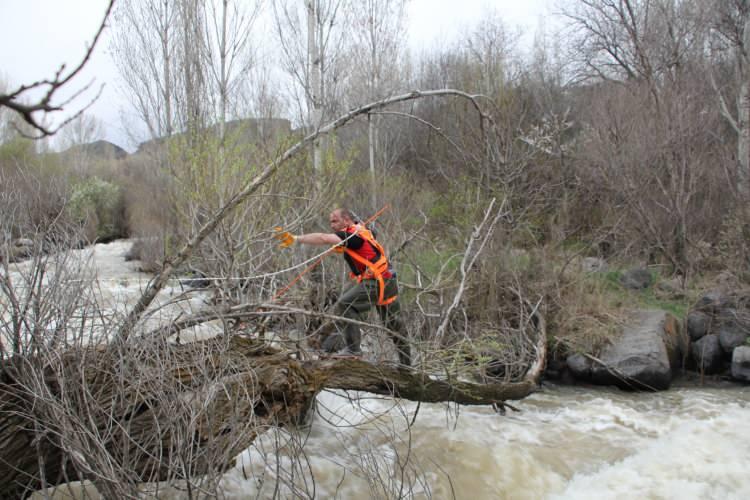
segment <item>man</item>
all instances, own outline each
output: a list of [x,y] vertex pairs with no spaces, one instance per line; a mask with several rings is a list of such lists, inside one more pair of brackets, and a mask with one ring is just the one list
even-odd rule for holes
[[[385,326],[391,331],[390,335],[396,347],[401,365],[411,365],[410,349],[407,333],[400,316],[397,281],[382,246],[376,241],[374,235],[362,224],[357,222],[353,214],[347,209],[339,208],[330,213],[329,222],[333,233],[311,233],[294,236],[287,232],[281,232],[277,236],[281,241],[280,247],[285,248],[295,243],[320,246],[336,246],[335,251],[342,253],[351,270],[351,275],[357,282],[344,291],[335,306],[337,315],[350,319],[361,321],[374,304]],[[339,322],[336,326],[343,334],[345,346],[339,354],[356,356],[361,355],[360,345],[361,337],[359,325],[348,322]]]

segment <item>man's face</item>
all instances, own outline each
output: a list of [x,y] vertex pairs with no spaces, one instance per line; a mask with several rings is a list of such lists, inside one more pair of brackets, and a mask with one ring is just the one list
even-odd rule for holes
[[329,219],[330,226],[332,231],[336,232],[343,231],[349,226],[350,222],[343,217],[338,211],[335,211],[330,214]]

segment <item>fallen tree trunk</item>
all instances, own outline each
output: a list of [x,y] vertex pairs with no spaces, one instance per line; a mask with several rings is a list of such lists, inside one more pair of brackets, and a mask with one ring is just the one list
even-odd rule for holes
[[395,367],[382,366],[358,360],[340,360],[338,361],[317,361],[304,363],[310,372],[324,381],[323,388],[364,391],[376,394],[389,395],[409,400],[434,403],[448,401],[466,405],[488,405],[500,403],[507,400],[519,400],[531,394],[537,385],[529,380],[518,382],[506,382],[490,384],[479,384],[448,378],[437,379],[422,373]]
[[393,366],[384,366],[358,360],[299,360],[289,351],[280,351],[246,338],[232,337],[181,345],[141,342],[86,348],[34,359],[14,358],[2,362],[0,376],[0,498],[21,498],[41,488],[81,479],[91,479],[106,497],[136,496],[138,484],[152,481],[189,480],[208,473],[218,474],[232,466],[234,458],[270,426],[294,426],[304,419],[318,393],[325,388],[365,391],[425,402],[451,401],[463,404],[496,404],[525,397],[536,388],[536,379],[512,383],[474,384],[448,378],[437,379],[420,372]]

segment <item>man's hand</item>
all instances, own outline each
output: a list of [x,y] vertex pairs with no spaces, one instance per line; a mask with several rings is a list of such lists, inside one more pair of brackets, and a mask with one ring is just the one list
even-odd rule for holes
[[283,231],[282,227],[278,226],[274,228],[277,233],[273,236],[280,241],[278,246],[283,249],[287,248],[293,245],[296,240],[296,236],[287,231]]

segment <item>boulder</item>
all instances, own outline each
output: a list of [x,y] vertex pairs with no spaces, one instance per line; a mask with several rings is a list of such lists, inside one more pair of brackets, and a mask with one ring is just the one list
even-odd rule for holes
[[30,248],[34,246],[34,244],[33,240],[26,238],[18,238],[13,241],[13,245],[16,247],[23,247]]
[[623,287],[630,289],[639,290],[647,288],[651,285],[653,279],[650,271],[645,268],[636,268],[624,272],[620,277],[620,282]]
[[708,374],[722,373],[729,368],[735,349],[747,344],[750,334],[750,290],[737,285],[729,286],[728,284],[716,288],[704,294],[695,304],[687,319],[687,328],[690,336],[695,342],[691,349],[692,358],[695,362],[695,370]]
[[696,364],[696,370],[709,375],[721,372],[724,367],[723,358],[723,354],[718,334],[708,334],[692,344],[691,349],[692,356]]
[[733,378],[746,382],[750,382],[750,346],[740,346],[735,348],[733,352],[731,366],[731,373]]
[[346,347],[346,342],[342,334],[336,332],[324,337],[320,344],[321,349],[328,353],[334,353],[340,351]]
[[569,380],[570,376],[570,372],[566,360],[553,358],[548,360],[545,368],[544,377],[547,380],[551,380],[569,382],[573,381]]
[[606,272],[608,268],[607,264],[603,259],[596,257],[586,257],[581,260],[581,270],[586,273]]
[[27,238],[19,238],[9,242],[8,246],[0,247],[0,262],[7,256],[9,262],[11,263],[20,261],[32,256],[34,253],[34,241]]
[[179,281],[182,286],[188,288],[197,289],[201,289],[208,288],[212,285],[212,280],[208,278],[202,273],[195,271],[197,272],[192,272],[189,276],[182,278],[181,277]]
[[696,303],[695,308],[696,309],[712,314],[717,312],[726,307],[727,299],[721,291],[717,290],[712,290],[703,295]]
[[687,339],[681,330],[679,321],[668,312],[657,310],[641,310],[636,312],[617,338],[601,352],[599,363],[594,363],[591,369],[591,381],[596,384],[607,385],[615,385],[621,388],[631,390],[664,390],[669,388],[674,373],[682,368],[682,362],[687,349]]
[[656,291],[658,296],[671,299],[685,299],[685,292],[680,279],[678,278],[672,278],[674,279],[662,280],[656,284]]
[[697,341],[708,333],[709,328],[711,321],[711,317],[705,313],[700,311],[693,311],[688,314],[687,321],[687,331],[688,335],[692,341]]
[[587,357],[579,353],[575,353],[567,357],[566,361],[568,368],[575,379],[587,381],[591,379],[592,365],[592,361]]
[[748,337],[749,332],[736,321],[727,321],[720,324],[718,330],[718,334],[721,346],[724,352],[731,355],[735,348],[744,344]]

